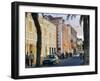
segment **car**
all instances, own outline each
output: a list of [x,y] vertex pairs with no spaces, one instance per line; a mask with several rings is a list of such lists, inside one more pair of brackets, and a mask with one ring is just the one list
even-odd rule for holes
[[80,54],[78,52],[77,54],[73,54],[73,57],[80,57]]
[[48,55],[45,59],[44,57],[43,64],[44,65],[53,65],[61,63],[60,62],[60,60],[57,55],[53,54],[52,55]]

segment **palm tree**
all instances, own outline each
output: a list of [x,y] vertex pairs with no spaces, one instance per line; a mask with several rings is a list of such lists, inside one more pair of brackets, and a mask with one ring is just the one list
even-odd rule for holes
[[[84,40],[83,44],[84,56],[84,64],[89,64],[89,39],[90,41],[89,36],[89,15],[80,15],[80,21],[79,19],[80,25],[83,23],[83,30]],[[71,19],[74,19],[72,18],[77,16],[75,15],[68,14],[66,19],[68,20],[71,16]]]
[[89,36],[89,15],[81,15],[80,18],[80,23],[81,25],[83,21],[83,30],[84,40],[83,44],[84,54],[84,60],[85,60],[84,64],[89,64],[89,39],[90,41]]
[[35,26],[37,31],[37,45],[36,43],[37,51],[36,55],[37,53],[36,58],[36,67],[39,67],[40,66],[41,54],[41,48],[42,44],[41,46],[42,40],[42,35],[41,37],[42,31],[41,33],[41,28],[38,18],[38,13],[31,13],[32,17],[34,21]]

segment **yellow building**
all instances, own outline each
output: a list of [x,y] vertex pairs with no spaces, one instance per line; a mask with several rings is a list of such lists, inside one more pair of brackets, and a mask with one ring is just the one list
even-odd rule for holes
[[[56,25],[55,25],[49,21],[47,19],[43,18],[41,14],[37,14],[39,15],[39,18],[38,18],[41,28],[42,36],[41,34],[42,38],[42,42],[41,55],[41,65],[42,63],[43,58],[50,54],[54,54],[52,53],[56,52],[56,44],[57,46],[56,41],[57,41],[56,38]],[[26,55],[28,51],[29,54],[31,50],[32,52],[32,53],[34,56],[33,64],[37,63],[36,62],[36,55],[37,47],[36,49],[37,35],[36,28],[34,24],[34,22],[32,18],[31,13],[26,13],[25,21],[26,25],[24,26],[26,26],[25,30],[26,28],[25,35],[25,51]]]

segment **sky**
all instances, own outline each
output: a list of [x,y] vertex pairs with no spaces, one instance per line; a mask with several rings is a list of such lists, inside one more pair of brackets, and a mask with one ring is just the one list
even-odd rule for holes
[[[68,14],[47,14],[49,13],[45,14],[46,15],[50,15],[54,17],[62,17],[65,21],[66,24],[70,24],[77,32],[77,37],[82,39],[83,40],[84,40],[83,35],[83,27],[84,26],[80,25],[79,21],[80,19],[80,15],[76,14],[75,13],[75,17],[72,18],[72,20],[70,16],[68,20],[67,18]],[[71,13],[70,15],[72,15]]]

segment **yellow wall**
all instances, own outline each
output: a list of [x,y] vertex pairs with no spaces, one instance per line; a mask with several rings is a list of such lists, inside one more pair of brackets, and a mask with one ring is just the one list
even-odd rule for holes
[[[39,16],[39,22],[41,27],[42,35],[42,46],[41,50],[42,48],[41,53],[41,58],[42,59],[44,58],[42,57],[44,57],[50,54],[50,47],[55,48],[56,48],[56,26],[52,23],[44,18],[40,15]],[[27,13],[25,20],[26,24],[25,39],[25,48],[26,46],[25,52],[28,53],[26,52],[30,53],[31,50],[32,52],[33,53],[35,58],[34,57],[34,62],[33,62],[35,65],[36,61],[36,49],[37,35],[36,30],[33,19],[32,18],[31,13]],[[41,60],[41,64],[42,62],[42,60]]]

